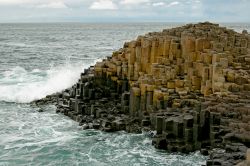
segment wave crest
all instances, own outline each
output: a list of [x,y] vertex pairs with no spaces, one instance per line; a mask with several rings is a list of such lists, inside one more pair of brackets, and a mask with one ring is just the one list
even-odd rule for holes
[[28,71],[23,68],[18,66],[10,70],[0,74],[0,101],[11,102],[24,103],[28,103],[35,100],[40,99],[50,94],[56,93],[61,91],[73,85],[79,78],[80,74],[83,70],[92,64],[80,65],[75,65],[67,64],[59,67],[52,67],[51,69],[47,70],[33,69],[32,71]]

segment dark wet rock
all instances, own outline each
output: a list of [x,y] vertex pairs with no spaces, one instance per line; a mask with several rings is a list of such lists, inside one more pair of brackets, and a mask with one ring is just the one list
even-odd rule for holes
[[45,111],[41,108],[40,108],[36,111],[39,112],[43,112]]
[[100,124],[98,123],[93,123],[93,128],[95,129],[99,129],[100,128]]
[[201,149],[201,154],[205,156],[208,156],[209,154],[209,150],[205,149]]
[[87,124],[83,124],[82,127],[83,130],[89,129],[89,125]]
[[54,93],[56,94],[49,95],[44,98],[37,100],[34,101],[29,104],[33,105],[37,105],[35,106],[44,105],[52,104],[56,105],[57,103],[58,95],[59,97],[60,93]]

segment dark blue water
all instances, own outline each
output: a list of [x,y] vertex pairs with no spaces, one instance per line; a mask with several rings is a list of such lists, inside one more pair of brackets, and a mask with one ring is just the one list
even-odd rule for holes
[[[113,133],[113,134],[92,130],[83,131],[75,122],[60,114],[55,114],[55,106],[45,106],[45,112],[37,113],[38,108],[32,106],[26,103],[69,87],[77,81],[81,72],[89,66],[104,57],[111,55],[112,51],[122,47],[124,42],[134,39],[139,35],[152,31],[159,31],[165,28],[170,28],[182,24],[158,23],[128,24],[65,24],[0,24],[0,165],[95,165],[200,165],[205,162],[205,157],[201,156],[198,152],[188,155],[171,154],[155,149],[151,145],[151,140],[143,134],[129,134],[122,132]],[[238,31],[245,29],[250,29],[248,24],[225,24],[225,26],[232,28]]]

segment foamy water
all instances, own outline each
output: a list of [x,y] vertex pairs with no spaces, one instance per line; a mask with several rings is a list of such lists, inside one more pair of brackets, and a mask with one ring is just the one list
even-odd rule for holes
[[51,68],[47,70],[33,69],[32,71],[28,71],[22,67],[18,66],[10,70],[4,71],[0,80],[0,101],[12,102],[21,103],[28,103],[34,100],[43,98],[47,95],[62,91],[63,90],[72,86],[80,77],[80,73],[82,72],[91,65],[93,65],[96,61],[95,59],[92,64],[84,64],[84,63],[80,65],[66,64],[62,66],[55,67],[51,67]]
[[151,144],[151,139],[142,134],[128,134],[124,132],[108,133],[92,130],[81,130],[77,123],[64,116],[54,112],[54,106],[45,106],[43,109],[47,112],[40,113],[35,110],[38,108],[33,108],[26,104],[2,103],[0,102],[1,111],[0,112],[0,117],[6,117],[4,119],[0,118],[0,129],[9,128],[4,130],[0,130],[1,139],[0,140],[0,165],[47,165],[51,166],[58,165],[74,165],[113,166],[117,165],[121,166],[134,165],[177,165],[175,166],[184,165],[199,165],[204,164],[206,158],[201,156],[198,152],[188,155],[170,154],[160,150],[155,149]]

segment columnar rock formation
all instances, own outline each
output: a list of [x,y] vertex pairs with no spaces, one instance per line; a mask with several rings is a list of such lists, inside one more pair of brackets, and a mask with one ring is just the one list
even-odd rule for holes
[[[249,52],[250,46],[250,37],[245,31],[241,34],[216,24],[207,23],[191,24],[180,27],[146,34],[145,36],[139,36],[136,40],[125,43],[123,48],[113,53],[113,55],[91,67],[84,72],[76,85],[59,95],[58,104],[58,111],[63,113],[78,121],[86,128],[102,129],[108,131],[124,130],[131,132],[139,130],[143,127],[153,129],[157,131],[152,143],[158,148],[162,148],[170,151],[189,152],[202,149],[208,149],[216,147],[227,148],[228,152],[247,151],[241,147],[250,146],[250,56]],[[234,159],[226,161],[230,164],[234,164],[238,161]],[[211,159],[210,164],[216,162]]]

